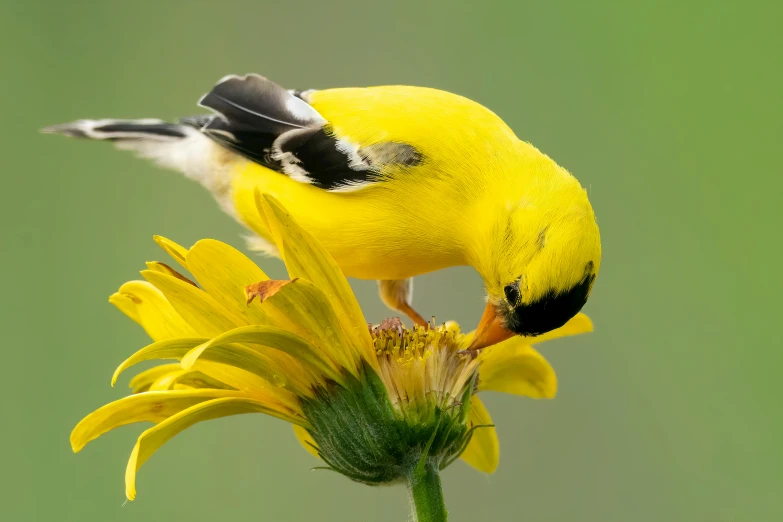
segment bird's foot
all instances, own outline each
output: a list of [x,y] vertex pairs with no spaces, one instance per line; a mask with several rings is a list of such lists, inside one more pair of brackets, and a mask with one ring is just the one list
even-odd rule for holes
[[422,328],[428,329],[432,326],[430,322],[426,320],[407,303],[399,303],[398,306],[399,311],[406,315],[413,321],[414,325],[424,327]]

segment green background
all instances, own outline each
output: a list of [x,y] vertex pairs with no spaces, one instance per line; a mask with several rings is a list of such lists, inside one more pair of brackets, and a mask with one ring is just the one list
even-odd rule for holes
[[[73,456],[68,445],[68,432],[85,413],[125,393],[126,380],[113,390],[108,382],[115,365],[147,342],[144,332],[107,303],[107,296],[151,259],[163,259],[150,237],[157,232],[187,245],[204,236],[241,246],[241,228],[221,212],[201,187],[107,146],[36,134],[41,126],[87,117],[176,117],[193,113],[196,99],[224,74],[257,71],[288,87],[317,88],[398,83],[438,87],[478,100],[502,116],[518,132],[575,174],[587,186],[601,226],[604,249],[602,272],[586,310],[597,324],[593,335],[553,342],[542,348],[559,373],[558,399],[540,402],[502,395],[485,396],[502,440],[498,473],[486,477],[459,462],[443,474],[452,521],[631,521],[758,522],[783,520],[783,421],[781,417],[781,249],[782,15],[780,2],[442,2],[97,2],[5,1],[0,8],[1,177],[2,450],[0,519],[10,521],[302,521],[404,521],[408,515],[404,488],[367,488],[331,473],[308,471],[316,462],[298,446],[285,423],[257,415],[213,421],[184,432],[153,457],[140,474],[138,500],[123,507],[123,473],[139,426],[119,429]],[[474,326],[483,307],[480,279],[470,269],[458,268],[418,278],[415,305],[424,313]],[[386,315],[372,282],[353,283],[369,319],[376,322]],[[264,260],[261,265],[272,275],[284,274],[279,260]]]

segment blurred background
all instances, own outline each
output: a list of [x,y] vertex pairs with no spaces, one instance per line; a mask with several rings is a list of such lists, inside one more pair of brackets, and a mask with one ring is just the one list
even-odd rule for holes
[[[49,2],[30,0],[0,4],[0,91],[3,107],[0,204],[2,251],[0,266],[3,375],[0,490],[0,519],[10,521],[302,521],[404,521],[409,514],[404,487],[367,488],[333,473],[309,471],[317,462],[300,448],[285,423],[253,414],[202,424],[171,441],[140,472],[138,501],[124,505],[123,471],[140,425],[116,430],[73,456],[68,432],[85,413],[126,393],[127,377],[113,390],[108,383],[115,365],[148,341],[144,332],[107,303],[107,296],[151,260],[164,258],[150,237],[160,233],[188,246],[201,237],[219,238],[243,249],[242,231],[199,186],[107,146],[37,134],[39,127],[86,117],[175,117],[196,113],[195,102],[222,75],[257,71],[290,88],[410,84],[436,87],[473,98],[500,114],[513,129],[574,173],[589,191],[602,231],[605,259],[587,311],[595,319],[595,334],[548,343],[541,349],[559,373],[558,399],[540,402],[496,395],[486,396],[501,438],[501,464],[496,474],[486,477],[458,462],[443,475],[451,521],[628,521],[759,522],[783,520],[783,435],[780,338],[782,237],[780,140],[783,134],[781,2],[676,1],[647,3],[614,1],[524,2],[258,2]],[[453,269],[418,278],[415,305],[421,312],[474,327],[483,307],[481,281],[470,269]],[[377,322],[386,315],[373,282],[352,281],[369,320]],[[260,261],[272,276],[284,275],[281,261]]]

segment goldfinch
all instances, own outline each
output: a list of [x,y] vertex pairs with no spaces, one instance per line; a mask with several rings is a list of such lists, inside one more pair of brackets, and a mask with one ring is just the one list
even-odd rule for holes
[[82,120],[42,130],[74,137],[106,140],[184,174],[209,189],[223,210],[257,234],[250,247],[275,255],[274,246],[254,203],[257,190],[277,198],[300,224],[323,244],[347,276],[379,280],[382,301],[422,325],[427,322],[411,308],[411,277],[451,266],[470,265],[482,276],[487,292],[487,304],[470,349],[478,349],[516,335],[535,336],[562,326],[584,306],[600,266],[601,250],[598,226],[585,190],[574,177],[530,144],[520,140],[500,118],[482,105],[454,94],[429,88],[398,86],[297,91],[285,89],[259,75],[225,76],[198,104],[213,114],[186,117],[173,124],[157,120]]

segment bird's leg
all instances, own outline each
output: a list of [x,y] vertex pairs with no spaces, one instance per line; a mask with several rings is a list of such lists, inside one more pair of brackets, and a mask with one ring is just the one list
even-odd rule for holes
[[427,321],[409,305],[412,297],[412,278],[398,280],[379,280],[379,293],[382,301],[390,308],[406,315],[418,326],[429,327],[429,322]]

